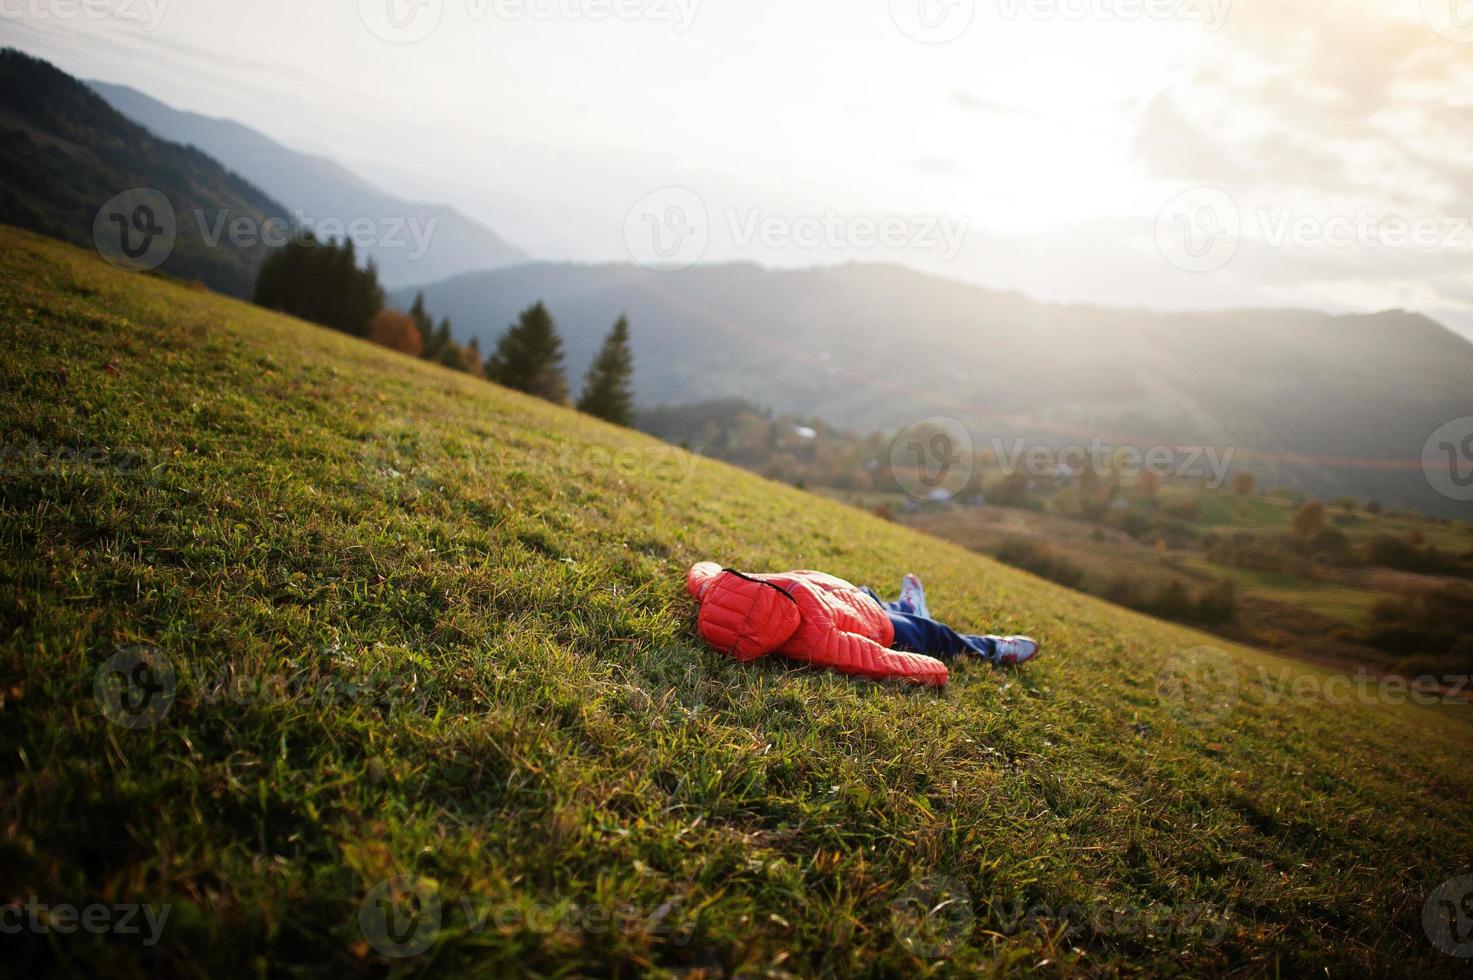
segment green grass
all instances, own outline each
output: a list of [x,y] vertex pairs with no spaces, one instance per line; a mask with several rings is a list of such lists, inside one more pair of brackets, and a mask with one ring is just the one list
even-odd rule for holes
[[1222,489],[1208,490],[1196,487],[1164,486],[1157,494],[1162,502],[1194,501],[1198,507],[1197,522],[1205,526],[1236,532],[1261,533],[1267,531],[1287,530],[1294,510],[1283,501],[1265,496],[1239,496]]
[[[1195,522],[1223,533],[1269,534],[1289,531],[1296,507],[1291,501],[1276,495],[1237,496],[1226,490],[1207,490],[1177,486],[1162,487],[1159,496],[1162,501],[1195,501],[1199,509]],[[1466,522],[1446,522],[1401,512],[1372,514],[1361,508],[1348,512],[1342,507],[1326,502],[1327,525],[1345,533],[1351,542],[1359,544],[1380,534],[1403,538],[1415,533],[1420,534],[1428,543],[1456,555],[1473,548],[1473,537]]]
[[[160,941],[42,930],[0,935],[10,970],[149,976],[333,971],[339,975],[631,974],[648,970],[720,974],[1449,973],[1459,968],[1423,935],[1422,903],[1443,880],[1473,871],[1470,730],[1423,708],[1288,700],[1278,683],[1318,673],[1110,607],[886,522],[491,386],[199,290],[115,271],[74,249],[0,228],[5,456],[0,512],[4,644],[0,659],[0,879],[7,901],[142,903],[171,907]],[[812,566],[891,589],[903,570],[923,575],[939,615],[965,628],[1032,631],[1047,653],[1018,671],[962,664],[943,694],[861,683],[771,660],[741,666],[696,641],[682,575],[702,557],[753,570]],[[94,697],[94,678],[116,649],[154,646],[177,671],[177,698],[156,726],[128,729],[108,722]],[[359,909],[394,874],[433,880],[442,913],[420,956],[388,960],[365,938]],[[1186,650],[1213,643],[1228,649],[1238,683],[1179,700],[1159,680]],[[940,881],[960,895],[915,936],[893,912]]]
[[1385,595],[1376,591],[1327,581],[1309,579],[1288,573],[1255,570],[1217,564],[1198,558],[1180,559],[1181,566],[1198,570],[1216,577],[1233,581],[1245,592],[1304,608],[1354,626],[1365,626],[1368,622],[1371,609]]

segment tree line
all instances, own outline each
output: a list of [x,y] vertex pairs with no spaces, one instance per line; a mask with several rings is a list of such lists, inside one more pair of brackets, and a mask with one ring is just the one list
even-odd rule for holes
[[359,268],[352,241],[319,240],[307,231],[267,257],[258,274],[253,299],[256,304],[305,319],[450,368],[486,378],[504,386],[626,426],[633,423],[632,358],[628,320],[621,315],[611,329],[587,373],[576,404],[571,399],[565,371],[563,347],[555,321],[541,300],[531,305],[501,334],[491,355],[483,360],[476,337],[464,345],[455,340],[448,316],[435,324],[420,291],[408,312],[389,309],[372,259]]

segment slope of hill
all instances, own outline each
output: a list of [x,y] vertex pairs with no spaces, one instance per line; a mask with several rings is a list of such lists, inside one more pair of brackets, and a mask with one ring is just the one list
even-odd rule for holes
[[374,259],[384,284],[393,288],[453,276],[467,271],[492,269],[525,261],[526,255],[490,230],[449,207],[406,201],[381,191],[327,158],[294,151],[239,123],[177,110],[130,87],[93,81],[89,85],[121,113],[165,139],[199,148],[312,220],[334,218],[345,223],[358,218],[411,221],[432,232],[422,255],[417,247],[401,247],[393,242],[409,240],[409,236],[396,236],[388,243],[373,243],[360,252]]
[[[1326,700],[1325,675],[1237,647],[1204,652],[1205,636],[1118,610],[895,525],[467,377],[212,294],[115,270],[84,251],[0,227],[0,328],[13,355],[0,362],[0,411],[9,443],[0,491],[0,582],[4,583],[0,708],[0,861],[8,901],[147,906],[129,935],[33,926],[5,939],[13,970],[216,976],[252,972],[633,974],[648,971],[826,974],[1114,972],[1452,975],[1438,887],[1473,870],[1473,726],[1418,707]],[[818,567],[887,588],[907,569],[925,575],[937,614],[966,627],[1034,631],[1048,653],[1017,671],[961,664],[941,695],[859,683],[770,660],[742,665],[695,642],[682,577],[690,561],[713,557],[740,568]]]
[[1173,313],[1044,304],[891,266],[850,266],[792,271],[728,264],[661,274],[625,265],[536,264],[449,279],[425,289],[430,307],[489,344],[523,306],[544,298],[564,331],[571,374],[580,375],[615,315],[625,310],[631,318],[640,404],[699,402],[722,397],[753,397],[781,411],[824,418],[844,428],[899,427],[937,413],[966,419],[983,446],[991,435],[1024,436],[1052,445],[1085,445],[1097,434],[1109,445],[1214,445],[1270,483],[1285,480],[1326,498],[1348,495],[1455,517],[1470,510],[1434,492],[1420,469],[1422,446],[1438,425],[1473,412],[1466,381],[1473,376],[1473,345],[1423,316],[1395,311],[1365,316],[1333,316],[1303,311],[1245,310],[1216,313]]
[[[99,211],[123,193],[146,187],[163,194],[173,213],[165,216],[163,206],[149,211],[148,228],[159,229],[155,238],[127,231],[134,246],[177,235],[160,269],[179,278],[200,280],[212,288],[237,296],[250,295],[257,269],[268,250],[259,237],[266,218],[287,215],[281,205],[198,150],[165,142],[122,116],[87,87],[49,64],[11,49],[0,50],[0,220],[92,248]],[[251,239],[211,236],[241,218],[256,230]],[[121,219],[132,220],[140,197],[118,212]]]

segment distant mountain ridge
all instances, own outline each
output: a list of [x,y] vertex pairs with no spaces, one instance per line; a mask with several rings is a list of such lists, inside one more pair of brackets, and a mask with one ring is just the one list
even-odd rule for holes
[[[12,49],[0,49],[0,220],[90,248],[97,244],[93,229],[104,206],[121,194],[143,188],[166,199],[173,211],[172,220],[148,210],[155,229],[171,228],[177,235],[158,269],[177,277],[199,280],[214,289],[240,297],[250,296],[257,270],[268,249],[258,236],[252,241],[214,234],[240,218],[259,231],[268,219],[286,215],[285,208],[253,184],[227,170],[200,150],[165,141],[122,115],[86,86],[48,63]],[[130,218],[138,209],[133,201],[117,218]]]
[[406,230],[394,239],[360,248],[360,256],[375,260],[383,284],[392,288],[449,277],[468,271],[493,269],[525,261],[528,256],[490,230],[448,206],[410,202],[380,190],[328,158],[295,151],[240,123],[175,109],[135,89],[93,80],[88,84],[119,112],[166,140],[195,146],[312,220],[333,219],[342,223],[364,218],[378,222],[412,222],[429,232],[422,255],[413,235]]
[[1054,446],[1085,443],[1096,437],[1118,445],[1210,445],[1228,450],[1263,480],[1292,482],[1317,495],[1373,498],[1449,516],[1469,515],[1469,507],[1436,494],[1420,469],[1422,446],[1439,424],[1472,413],[1473,345],[1425,316],[1399,310],[1350,317],[1287,309],[1176,313],[1046,303],[884,264],[784,270],[729,263],[660,274],[634,265],[535,264],[465,275],[424,287],[429,307],[489,347],[521,307],[545,299],[565,338],[570,379],[580,378],[614,317],[627,312],[631,321],[638,403],[645,407],[739,397],[850,429],[895,429],[935,414],[964,419],[982,446],[1019,437]]

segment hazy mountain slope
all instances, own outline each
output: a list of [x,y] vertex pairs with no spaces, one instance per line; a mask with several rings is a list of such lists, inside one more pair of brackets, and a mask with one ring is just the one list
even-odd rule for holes
[[[659,274],[629,265],[538,264],[452,278],[425,288],[430,307],[489,344],[520,308],[539,298],[548,301],[568,344],[570,374],[578,379],[614,318],[622,311],[631,317],[641,404],[740,396],[853,428],[896,427],[936,413],[967,418],[983,442],[995,433],[1068,443],[1099,436],[1114,444],[1208,444],[1229,448],[1267,479],[1293,479],[1315,494],[1367,496],[1455,515],[1460,508],[1430,488],[1418,465],[1423,444],[1438,424],[1473,412],[1473,345],[1421,315],[1396,311],[1362,317],[1282,310],[1175,313],[1044,304],[891,266],[857,265],[786,272],[737,263]],[[1299,465],[1301,456],[1333,457],[1337,465]],[[1384,461],[1378,467],[1345,465],[1360,458]]]
[[210,245],[209,234],[224,219],[247,218],[258,229],[265,217],[285,215],[283,206],[200,151],[160,139],[124,117],[83,84],[45,62],[11,49],[0,50],[0,219],[91,248],[94,244],[94,224],[100,209],[116,195],[139,187],[161,191],[173,208],[172,220],[158,216],[177,230],[177,239],[161,270],[181,278],[198,279],[215,289],[239,296],[249,295],[266,248],[258,242],[233,244],[227,236]]
[[[154,943],[108,931],[21,929],[3,939],[11,976],[756,976],[1465,976],[1422,917],[1473,864],[1473,728],[1449,715],[1335,692],[1325,673],[1111,607],[914,531],[473,378],[202,290],[113,270],[85,251],[0,227],[0,330],[19,353],[0,360],[0,415],[10,448],[0,486],[0,800],[6,801],[0,851],[6,903],[135,903],[169,915]],[[748,570],[808,565],[887,588],[907,569],[925,576],[933,611],[962,628],[1032,631],[1046,653],[1016,670],[959,662],[944,693],[862,683],[770,658],[742,664],[700,642],[683,576],[691,561],[711,558]]]
[[334,218],[344,222],[363,217],[375,220],[417,220],[422,228],[432,228],[427,249],[418,257],[411,238],[402,235],[409,247],[374,245],[360,251],[377,262],[382,282],[391,287],[439,279],[472,270],[492,269],[524,261],[527,256],[491,231],[449,207],[406,201],[380,190],[329,159],[291,150],[257,131],[235,122],[177,110],[133,88],[93,81],[89,85],[120,112],[163,138],[199,147],[311,220]]

